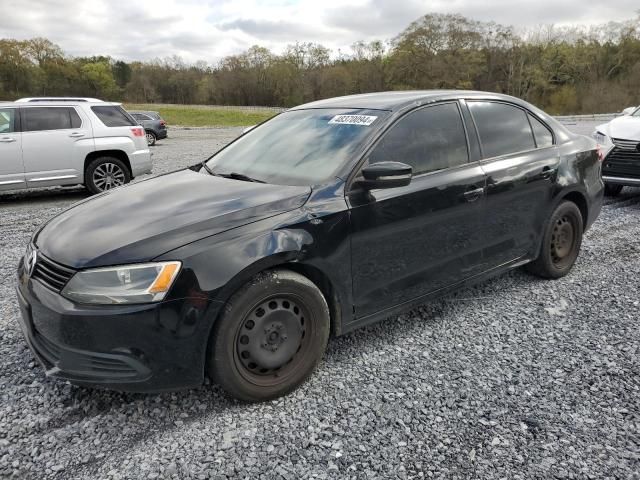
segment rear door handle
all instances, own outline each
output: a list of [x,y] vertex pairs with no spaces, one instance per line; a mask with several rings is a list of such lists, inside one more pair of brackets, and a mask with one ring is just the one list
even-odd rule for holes
[[485,189],[486,188],[482,187],[481,188],[477,188],[473,189],[467,191],[463,194],[466,201],[471,202],[473,202],[477,200],[481,197],[485,190]]
[[5,143],[9,143],[16,142],[16,139],[9,137],[2,137],[4,138],[0,138],[0,142]]
[[69,134],[69,137],[75,138],[84,137],[85,135],[84,133],[76,132]]

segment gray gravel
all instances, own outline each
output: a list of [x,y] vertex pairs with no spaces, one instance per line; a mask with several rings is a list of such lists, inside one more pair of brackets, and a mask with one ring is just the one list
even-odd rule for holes
[[[25,345],[17,323],[18,308],[14,292],[14,268],[31,233],[41,222],[86,195],[77,189],[52,189],[47,191],[0,195],[0,358],[0,477],[44,479],[53,478],[425,478],[546,478],[640,479],[640,361],[638,321],[640,310],[640,189],[625,189],[619,199],[608,201],[598,221],[587,234],[578,263],[570,276],[557,281],[542,281],[519,270],[330,342],[326,357],[308,383],[288,397],[259,405],[246,405],[230,399],[212,384],[186,392],[146,396],[85,389],[46,378]],[[239,129],[174,131],[154,149],[155,174],[197,162],[239,133]]]

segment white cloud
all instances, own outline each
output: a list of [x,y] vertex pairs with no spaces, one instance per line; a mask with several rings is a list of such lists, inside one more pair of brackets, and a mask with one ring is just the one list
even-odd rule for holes
[[587,4],[584,0],[494,0],[489,4],[475,0],[355,0],[351,1],[337,0],[157,0],[150,1],[109,0],[0,0],[0,38],[15,38],[22,39],[43,36],[58,44],[70,55],[108,55],[129,60],[179,55],[189,62],[200,60],[212,63],[227,55],[240,52],[256,43],[280,53],[288,43],[314,41],[333,49],[346,48],[356,40],[391,39],[412,21],[429,12],[458,13],[474,19],[526,27],[552,23],[562,25],[580,23],[591,24],[630,19],[639,8],[637,0],[614,0]]

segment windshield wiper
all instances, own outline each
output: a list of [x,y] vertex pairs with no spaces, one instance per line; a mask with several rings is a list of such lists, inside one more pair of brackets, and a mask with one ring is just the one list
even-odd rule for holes
[[244,174],[239,173],[235,172],[232,172],[228,173],[214,173],[214,174],[225,178],[229,178],[239,180],[260,183],[266,183],[265,181],[254,178],[251,177]]
[[202,166],[210,175],[214,176],[218,175],[207,165],[206,160],[202,162]]

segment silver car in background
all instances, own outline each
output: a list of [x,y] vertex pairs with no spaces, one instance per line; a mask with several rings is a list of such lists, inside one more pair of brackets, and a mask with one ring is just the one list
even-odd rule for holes
[[128,183],[136,176],[151,172],[152,164],[144,129],[117,103],[111,103],[89,98],[24,98],[11,103],[0,103],[0,191],[8,190],[65,185],[83,184],[94,194]]

